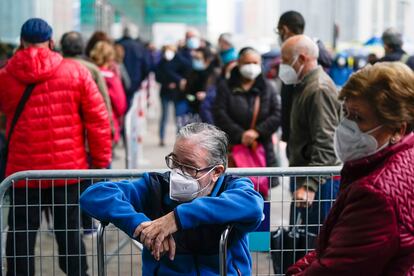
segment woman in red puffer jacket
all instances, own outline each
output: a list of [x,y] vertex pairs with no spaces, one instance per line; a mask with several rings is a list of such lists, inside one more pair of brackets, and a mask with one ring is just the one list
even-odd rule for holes
[[352,76],[340,93],[340,98],[344,101],[346,117],[337,128],[335,135],[335,144],[337,155],[344,163],[340,191],[337,199],[321,231],[317,249],[300,260],[288,270],[287,275],[407,275],[414,276],[414,136],[413,132],[414,122],[414,73],[403,63],[379,63],[361,70]]

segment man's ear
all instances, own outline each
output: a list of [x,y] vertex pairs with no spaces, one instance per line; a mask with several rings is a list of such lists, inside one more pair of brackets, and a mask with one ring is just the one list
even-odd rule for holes
[[24,49],[25,47],[25,43],[23,39],[21,37],[20,39],[20,44],[18,49]]
[[302,65],[303,64],[306,62],[307,57],[303,54],[299,54],[298,59]]
[[55,44],[53,40],[51,40],[53,39],[49,40],[49,47],[53,52],[55,49]]
[[285,36],[284,40],[285,40],[293,36],[294,35],[296,35],[287,27],[289,26],[283,25],[282,24],[282,29]]
[[225,169],[223,165],[219,165],[215,167],[214,172],[214,177],[218,178],[224,173]]

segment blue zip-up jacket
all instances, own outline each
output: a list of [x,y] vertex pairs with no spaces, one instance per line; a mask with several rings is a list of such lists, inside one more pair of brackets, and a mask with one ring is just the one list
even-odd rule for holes
[[174,261],[170,261],[167,254],[157,262],[145,247],[142,256],[142,275],[219,275],[219,263],[218,252],[220,235],[227,225],[234,225],[230,235],[227,255],[228,275],[251,275],[252,260],[249,251],[247,233],[254,231],[261,222],[263,210],[263,199],[253,188],[251,181],[247,178],[236,178],[228,175],[222,176],[218,179],[212,192],[209,196],[197,198],[190,202],[182,203],[169,199],[169,172],[163,174],[155,173],[146,173],[141,179],[98,183],[89,187],[82,195],[80,199],[81,208],[89,215],[101,221],[112,223],[132,237],[137,226],[143,222],[156,219],[170,212],[174,211],[179,230],[173,236],[176,243],[176,255]]

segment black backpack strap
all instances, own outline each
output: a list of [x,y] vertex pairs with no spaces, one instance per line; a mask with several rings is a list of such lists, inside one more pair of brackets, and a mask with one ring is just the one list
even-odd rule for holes
[[16,125],[19,118],[23,110],[25,105],[29,98],[35,86],[35,84],[29,84],[25,89],[25,90],[19,102],[17,107],[13,118],[11,124],[9,132],[6,143],[7,147],[8,146],[11,136],[14,130],[15,125]]

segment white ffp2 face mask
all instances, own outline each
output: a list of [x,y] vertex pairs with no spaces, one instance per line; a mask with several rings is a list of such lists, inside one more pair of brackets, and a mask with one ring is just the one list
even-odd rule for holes
[[368,156],[372,155],[381,150],[388,145],[387,143],[382,146],[378,149],[378,143],[376,139],[370,134],[382,127],[382,124],[366,132],[362,132],[359,128],[356,122],[345,118],[340,123],[337,128],[335,132],[334,139],[334,146],[337,157],[343,162],[355,160]]
[[209,174],[213,171],[215,167],[209,170],[209,171],[199,178],[195,179],[189,176],[184,175],[178,171],[180,169],[173,169],[170,174],[170,180],[169,184],[170,188],[170,199],[181,202],[187,202],[192,200],[198,196],[198,195],[204,191],[210,186],[212,182],[200,189],[199,179],[200,180]]
[[242,76],[247,79],[252,80],[256,79],[260,74],[262,71],[261,66],[258,64],[247,64],[240,66],[240,69],[239,69]]
[[301,72],[303,68],[303,64],[301,67],[298,73],[297,73],[293,67],[293,65],[297,62],[298,58],[297,56],[292,63],[291,65],[281,63],[279,66],[279,73],[278,75],[280,79],[284,84],[288,85],[297,84],[299,81],[299,75]]

